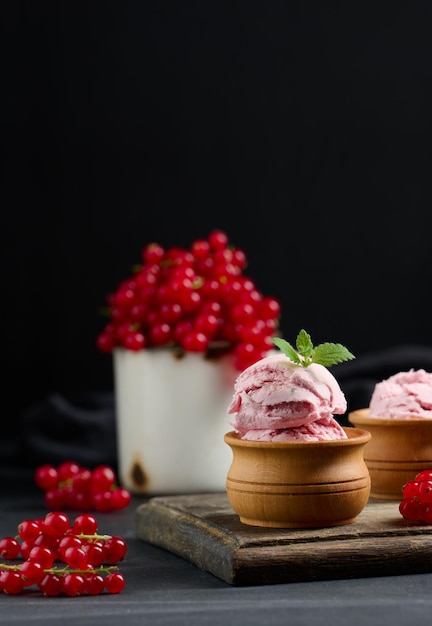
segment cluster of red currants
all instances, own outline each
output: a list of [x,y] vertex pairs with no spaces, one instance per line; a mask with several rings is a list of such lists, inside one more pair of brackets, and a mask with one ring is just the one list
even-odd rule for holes
[[403,496],[399,506],[399,511],[404,518],[411,521],[415,521],[432,524],[432,470],[424,470],[416,475],[414,479],[409,481],[404,485],[402,490]]
[[226,233],[220,230],[213,230],[206,239],[196,239],[188,249],[177,247],[165,249],[158,243],[147,244],[142,251],[142,262],[128,278],[122,281],[114,293],[110,294],[107,299],[109,321],[97,338],[97,346],[100,351],[109,353],[119,346],[136,352],[146,347],[165,346],[175,346],[190,352],[206,352],[211,345],[217,343],[228,345],[234,357],[234,365],[241,370],[261,358],[274,347],[272,339],[278,328],[281,309],[279,302],[276,298],[265,296],[259,291],[254,281],[243,273],[248,261],[244,251],[230,245]]
[[35,586],[46,596],[80,596],[84,594],[98,595],[104,592],[115,594],[119,593],[125,588],[125,578],[118,570],[118,563],[124,558],[127,551],[127,544],[122,537],[98,534],[98,522],[93,515],[86,513],[78,515],[72,523],[64,512],[48,512],[44,518],[23,520],[18,526],[18,534],[0,539],[0,558],[11,560],[24,559],[20,564],[0,563],[0,591],[15,595],[30,587]]
[[118,485],[115,472],[109,465],[99,465],[91,470],[73,461],[65,460],[57,466],[50,464],[44,464],[38,467],[35,471],[34,477],[36,485],[44,491],[44,501],[47,507],[52,510],[58,510],[71,509],[83,511],[94,510],[100,512],[105,512],[122,509],[128,506],[131,501],[131,495],[128,490]]

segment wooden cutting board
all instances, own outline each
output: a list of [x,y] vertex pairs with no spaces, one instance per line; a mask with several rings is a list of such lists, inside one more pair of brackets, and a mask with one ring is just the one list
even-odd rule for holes
[[240,586],[270,584],[317,580],[432,572],[432,526],[409,522],[400,515],[397,501],[371,500],[353,524],[330,528],[312,529],[269,529],[243,525],[229,504],[225,493],[155,497],[137,507],[135,520],[137,537],[178,555],[229,584]]

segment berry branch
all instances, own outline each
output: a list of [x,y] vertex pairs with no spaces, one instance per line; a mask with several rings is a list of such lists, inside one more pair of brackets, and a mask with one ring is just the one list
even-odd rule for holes
[[406,519],[415,522],[422,522],[428,524],[432,524],[432,470],[423,470],[415,476],[415,478],[407,482],[402,489],[402,499],[399,505],[399,510],[402,516]]
[[57,510],[71,509],[82,510],[93,510],[104,512],[126,508],[131,503],[131,495],[128,490],[118,485],[114,470],[108,465],[99,465],[91,470],[73,461],[68,460],[60,463],[57,467],[51,464],[40,465],[36,470],[34,476],[36,485],[44,491],[44,501],[48,509]]
[[98,533],[96,517],[88,513],[79,514],[72,523],[64,512],[57,511],[48,513],[43,519],[23,520],[18,526],[18,534],[0,539],[0,557],[11,560],[15,560],[21,557],[25,560],[18,564],[0,563],[0,591],[9,594],[19,594],[26,588],[36,585],[45,596],[63,595],[76,596],[86,594],[95,595],[105,592],[112,593],[120,593],[125,585],[124,576],[119,572],[118,563],[123,560],[127,551],[127,544],[121,537]]
[[[113,566],[99,567],[91,567],[84,569],[80,569],[72,568],[68,566],[60,567],[43,568],[43,574],[64,574],[68,573],[87,574],[95,574],[99,573],[106,574],[110,573],[114,571],[118,571],[118,566],[112,565]],[[22,571],[22,564],[18,564],[12,565],[5,563],[0,563],[0,570],[18,571],[18,572]]]

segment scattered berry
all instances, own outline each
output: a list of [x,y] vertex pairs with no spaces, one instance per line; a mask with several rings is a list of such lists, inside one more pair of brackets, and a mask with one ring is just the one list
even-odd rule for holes
[[402,489],[402,499],[399,505],[399,511],[404,518],[411,521],[422,522],[428,524],[432,524],[432,470],[423,470],[412,479],[405,484]]
[[19,556],[20,552],[20,544],[15,537],[6,537],[0,540],[0,557],[8,559],[15,559]]
[[[156,346],[173,346],[189,352],[206,352],[211,344],[226,345],[233,356],[234,365],[241,371],[264,356],[274,347],[270,339],[277,333],[281,309],[279,301],[275,298],[263,295],[252,280],[243,273],[247,265],[245,251],[230,245],[226,232],[216,229],[205,239],[196,239],[188,250],[177,247],[165,249],[158,243],[149,243],[141,250],[141,264],[135,268],[131,276],[122,281],[115,291],[108,295],[106,313],[109,320],[95,341],[99,350],[108,354],[118,346],[134,351]],[[50,481],[49,474],[40,480]]]
[[[118,485],[114,470],[108,465],[100,465],[91,470],[72,461],[65,461],[57,467],[49,464],[40,465],[35,471],[34,476],[36,485],[44,491],[44,501],[47,508],[56,511],[68,509],[84,511],[93,510],[100,512],[107,512],[125,508],[131,503],[131,495],[129,491]],[[38,534],[38,520],[32,520],[31,524],[27,521],[23,521],[19,533],[22,539],[27,539],[34,533]],[[62,533],[62,528],[54,530],[53,523],[43,530],[46,534]]]
[[[32,530],[24,540],[18,532],[17,537],[6,537],[0,540],[0,554],[3,558],[15,561],[12,565],[5,562],[0,563],[0,591],[12,595],[21,594],[24,590],[35,585],[44,596],[80,596],[84,594],[99,595],[105,591],[111,594],[121,593],[125,586],[125,578],[118,570],[118,563],[124,559],[127,551],[127,544],[121,537],[99,534],[97,519],[89,514],[81,514],[71,522],[66,514],[60,511],[48,513],[42,520],[25,520],[18,525],[18,531],[25,534],[25,529]],[[20,556],[24,560],[20,563],[15,562]],[[38,533],[33,531],[38,527]]]
[[105,579],[105,588],[109,593],[114,594],[120,593],[124,589],[125,585],[125,580],[122,574],[118,573],[110,573]]

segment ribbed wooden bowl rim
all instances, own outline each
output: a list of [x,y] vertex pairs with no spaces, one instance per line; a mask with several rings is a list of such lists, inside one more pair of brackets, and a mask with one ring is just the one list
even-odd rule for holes
[[398,426],[412,428],[416,425],[430,425],[432,429],[432,418],[419,417],[393,418],[370,417],[368,408],[351,411],[348,415],[348,419],[352,424],[364,426]]
[[367,443],[371,438],[371,434],[369,431],[352,427],[343,427],[348,437],[347,439],[343,439],[323,441],[293,441],[282,442],[262,441],[242,440],[239,433],[231,431],[224,435],[224,439],[226,443],[244,447],[259,448],[293,448],[306,447],[310,448],[333,447],[344,447]]

